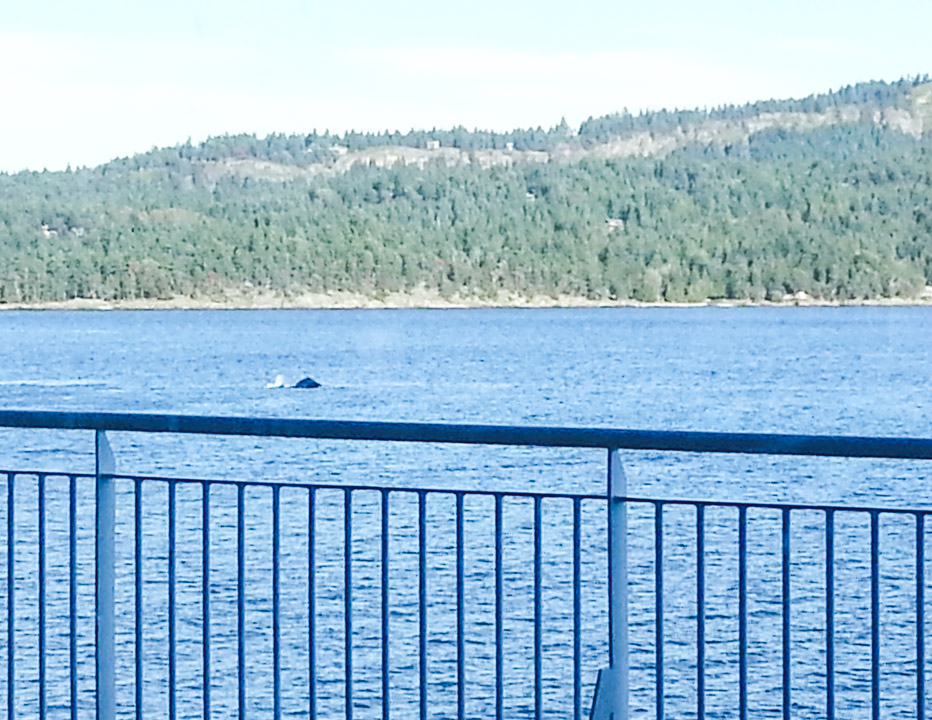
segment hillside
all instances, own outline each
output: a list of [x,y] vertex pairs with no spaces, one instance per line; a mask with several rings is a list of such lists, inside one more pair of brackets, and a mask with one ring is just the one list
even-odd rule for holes
[[704,110],[611,115],[570,126],[496,133],[455,129],[382,134],[229,136],[162,149],[75,172],[0,174],[0,303],[32,303],[80,298],[122,299],[217,296],[227,293],[355,293],[367,298],[426,290],[446,297],[559,296],[593,300],[692,301],[714,298],[754,301],[804,295],[833,301],[918,296],[932,281],[932,86],[925,77],[891,83],[866,83],[807,98]]

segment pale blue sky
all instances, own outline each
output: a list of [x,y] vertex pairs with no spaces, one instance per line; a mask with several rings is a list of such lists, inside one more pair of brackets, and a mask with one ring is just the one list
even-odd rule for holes
[[149,3],[108,0],[0,0],[0,171],[101,163],[112,157],[221,133],[364,129],[404,129],[457,125],[494,129],[555,124],[564,116],[573,125],[590,116],[622,110],[707,106],[775,97],[799,96],[869,79],[887,79],[932,71],[932,2],[925,0],[754,3],[723,0],[641,3],[586,0],[544,3],[479,0],[444,5],[434,2],[323,3],[292,0],[165,0]]

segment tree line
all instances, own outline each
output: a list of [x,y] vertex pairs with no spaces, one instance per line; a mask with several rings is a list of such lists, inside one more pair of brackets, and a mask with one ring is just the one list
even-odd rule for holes
[[[84,297],[109,299],[152,298],[213,293],[227,288],[258,287],[282,292],[351,291],[373,296],[425,286],[450,296],[492,296],[500,291],[655,301],[687,301],[714,298],[773,300],[798,292],[829,299],[915,296],[932,278],[932,136],[913,137],[866,122],[801,131],[773,130],[752,135],[745,143],[685,147],[662,158],[597,159],[482,169],[479,165],[355,167],[344,174],[303,176],[277,181],[227,175],[206,177],[205,166],[228,155],[228,138],[165,149],[83,170],[0,175],[0,302],[34,302]],[[308,146],[302,136],[236,139],[244,156],[304,166]],[[898,103],[916,82],[871,84],[833,94],[841,104]],[[545,131],[571,140],[617,132],[605,118],[597,130],[586,125],[573,137],[564,129]],[[477,134],[478,145],[518,136]],[[653,124],[690,121],[653,113]],[[390,145],[384,134],[371,141]]]

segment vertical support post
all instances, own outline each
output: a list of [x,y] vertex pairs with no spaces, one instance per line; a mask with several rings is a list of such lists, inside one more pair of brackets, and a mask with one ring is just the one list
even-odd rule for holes
[[628,676],[629,662],[627,548],[627,504],[622,499],[627,496],[627,482],[618,450],[614,449],[608,452],[609,551],[610,633],[611,658],[610,663],[614,671],[615,691],[613,706],[613,720],[628,720],[628,695],[629,687]]
[[608,580],[609,669],[600,671],[590,716],[590,720],[628,720],[628,675],[629,657],[628,634],[627,531],[627,506],[624,499],[627,495],[627,484],[618,449],[609,449],[607,482]]
[[97,720],[113,720],[115,716],[115,689],[114,614],[115,530],[115,499],[114,484],[112,476],[115,472],[114,456],[104,431],[97,429],[95,437],[96,495],[95,593],[96,607],[96,656]]
[[609,664],[614,668],[627,664],[627,553],[627,521],[625,504],[615,500],[626,496],[626,479],[616,450],[610,450],[608,461],[608,483],[607,487],[608,507],[608,579],[609,611],[608,618],[610,643],[609,648]]

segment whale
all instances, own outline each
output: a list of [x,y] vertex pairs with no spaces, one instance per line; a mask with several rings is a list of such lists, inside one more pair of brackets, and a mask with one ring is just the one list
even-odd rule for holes
[[321,385],[311,377],[305,377],[303,378],[293,385],[286,384],[283,375],[278,374],[273,381],[266,384],[267,389],[287,388],[308,389],[321,387]]

